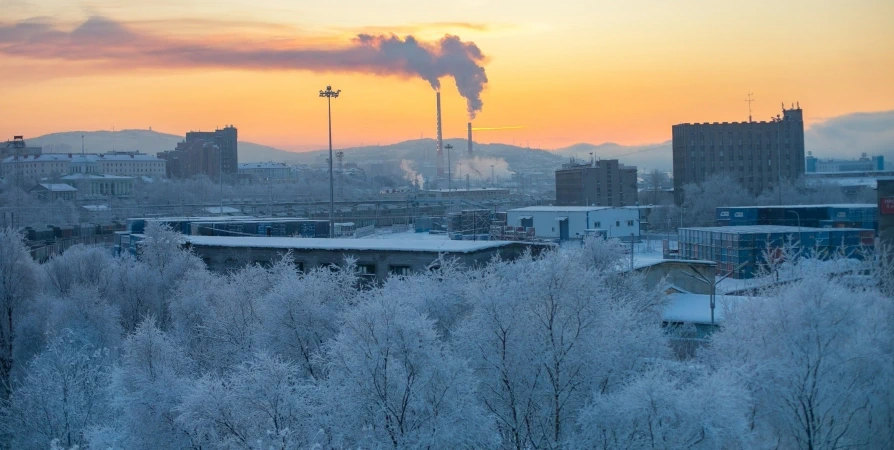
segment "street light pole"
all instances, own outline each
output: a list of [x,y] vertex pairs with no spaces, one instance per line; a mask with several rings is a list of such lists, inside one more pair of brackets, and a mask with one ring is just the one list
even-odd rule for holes
[[339,97],[340,90],[333,91],[331,86],[327,86],[325,91],[320,89],[319,96],[327,98],[328,114],[328,126],[329,148],[329,179],[330,191],[329,224],[329,237],[334,238],[334,189],[333,166],[332,124],[331,117],[331,99]]
[[448,144],[444,147],[447,151],[447,155],[448,175],[448,191],[452,190],[451,186],[452,180],[451,168],[450,157],[450,150],[454,147],[450,144]]

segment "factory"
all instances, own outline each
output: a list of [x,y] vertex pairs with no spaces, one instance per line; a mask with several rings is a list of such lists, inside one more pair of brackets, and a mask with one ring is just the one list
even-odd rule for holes
[[391,276],[400,276],[423,272],[435,268],[441,258],[454,259],[464,267],[475,267],[484,266],[495,257],[505,260],[513,260],[523,255],[529,249],[536,254],[551,247],[550,245],[501,241],[408,240],[368,239],[312,239],[306,238],[186,236],[184,244],[203,260],[210,270],[220,272],[239,269],[249,264],[268,266],[279,260],[285,255],[290,255],[298,270],[305,271],[320,267],[338,266],[344,263],[346,257],[355,258],[359,275],[381,282]]
[[532,206],[507,211],[507,225],[516,227],[533,228],[534,234],[537,238],[555,240],[583,239],[586,235],[601,235],[608,238],[616,238],[627,241],[631,239],[638,241],[640,236],[640,214],[637,208],[619,207],[555,206]]

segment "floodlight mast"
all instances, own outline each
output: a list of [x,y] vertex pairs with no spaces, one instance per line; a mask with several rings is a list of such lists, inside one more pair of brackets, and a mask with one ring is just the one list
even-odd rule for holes
[[333,167],[333,155],[332,132],[331,107],[331,100],[338,97],[341,91],[332,89],[331,85],[324,90],[319,90],[319,97],[327,99],[328,113],[328,128],[329,150],[329,156],[328,160],[329,164],[329,183],[330,191],[329,214],[329,237],[334,238],[334,190]]

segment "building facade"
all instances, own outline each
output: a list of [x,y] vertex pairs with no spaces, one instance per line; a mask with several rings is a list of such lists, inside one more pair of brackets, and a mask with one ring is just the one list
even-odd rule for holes
[[640,211],[636,208],[592,207],[570,206],[533,206],[522,208],[507,210],[507,226],[534,228],[534,234],[536,238],[565,240],[572,239],[581,239],[590,234],[600,234],[609,238],[630,239],[632,234],[634,240],[638,240],[640,236]]
[[223,174],[222,170],[220,149],[216,144],[202,140],[188,141],[179,142],[174,150],[159,153],[159,157],[166,161],[166,173],[169,178],[182,179],[203,175],[215,180],[219,180]]
[[866,153],[862,153],[861,158],[851,160],[830,158],[828,159],[820,159],[813,156],[809,151],[805,163],[807,173],[853,172],[864,172],[885,171],[884,156],[881,155],[869,157]]
[[35,186],[29,190],[29,193],[41,200],[55,201],[56,200],[64,200],[69,201],[75,199],[77,191],[77,189],[67,184],[57,183],[42,183]]
[[297,172],[293,171],[291,167],[283,163],[267,162],[262,163],[242,163],[238,164],[238,171],[240,178],[246,178],[255,181],[283,181],[296,179]]
[[42,152],[42,147],[28,146],[25,142],[22,136],[14,136],[14,139],[0,146],[0,161],[10,156],[29,156],[40,155]]
[[159,177],[165,175],[165,161],[154,156],[137,152],[116,152],[103,154],[89,154],[69,153],[65,154],[47,153],[17,157],[11,155],[0,162],[0,172],[5,176],[13,176],[20,175],[27,179],[34,179],[49,178],[73,174],[106,174],[120,176],[144,176]]
[[774,187],[781,181],[800,178],[805,171],[803,111],[794,105],[791,109],[783,109],[783,114],[770,121],[721,123],[681,124],[672,126],[673,172],[676,204],[684,202],[682,187],[690,183],[699,183],[716,174],[726,173],[755,195]]
[[228,125],[222,129],[218,129],[212,132],[186,132],[185,142],[190,143],[198,141],[202,141],[206,143],[211,143],[217,146],[220,152],[219,171],[223,176],[225,180],[235,181],[238,174],[238,135],[237,130],[233,125]]
[[638,202],[637,171],[636,166],[627,166],[620,164],[618,160],[599,160],[586,164],[571,162],[555,172],[556,194],[556,204],[560,206],[635,206]]

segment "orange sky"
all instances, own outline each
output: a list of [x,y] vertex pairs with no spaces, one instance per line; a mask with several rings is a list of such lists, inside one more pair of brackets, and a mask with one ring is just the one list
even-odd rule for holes
[[[447,32],[477,45],[486,56],[487,82],[475,126],[524,126],[520,129],[477,133],[476,140],[555,148],[579,142],[649,143],[668,140],[672,123],[747,119],[746,93],[755,92],[754,117],[761,120],[779,112],[780,102],[800,102],[809,123],[842,114],[894,109],[894,3],[889,0],[752,2],[735,7],[702,0],[660,1],[556,1],[552,2],[463,0],[444,4],[406,0],[371,2],[344,0],[337,10],[325,10],[320,2],[265,0],[163,0],[136,5],[112,0],[97,0],[86,4],[75,0],[8,1],[0,31],[0,139],[15,135],[35,136],[55,131],[144,128],[176,134],[234,123],[240,130],[240,139],[295,150],[322,148],[326,142],[325,101],[316,94],[329,83],[344,92],[332,105],[335,147],[392,142],[435,134],[434,92],[424,79],[351,72],[332,73],[266,68],[191,67],[165,63],[157,67],[65,59],[49,49],[10,51],[14,23],[37,18],[57,30],[69,31],[91,16],[102,16],[149,36],[205,45],[248,42],[272,48],[337,48],[347,46],[358,32],[412,34],[423,40],[437,40]],[[441,78],[445,137],[464,137],[467,105],[449,76]],[[131,52],[123,61],[141,59]]]

